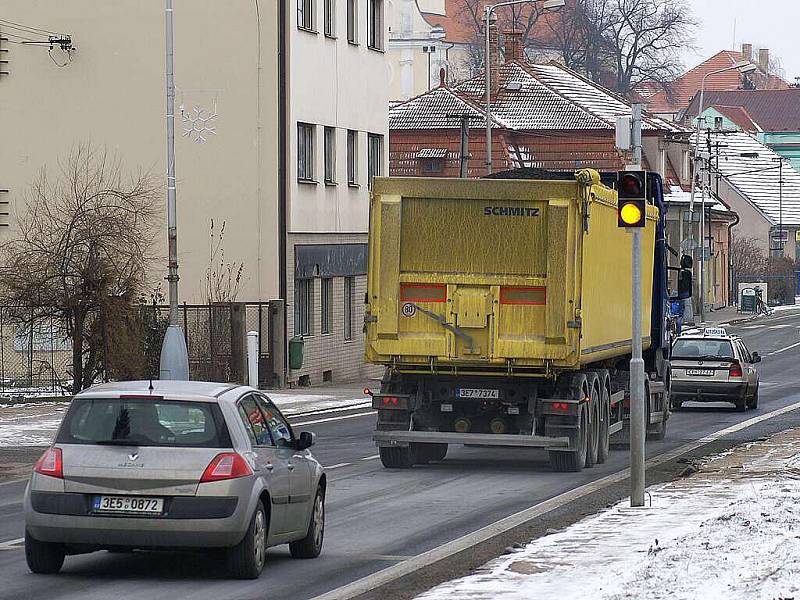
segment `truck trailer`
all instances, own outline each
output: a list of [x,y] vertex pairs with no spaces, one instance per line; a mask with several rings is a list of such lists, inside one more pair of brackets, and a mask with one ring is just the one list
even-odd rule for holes
[[[614,436],[626,436],[629,408],[629,361],[631,353],[631,236],[618,226],[616,176],[586,169],[573,174],[510,171],[485,179],[407,178],[375,178],[370,203],[369,245],[365,324],[367,362],[386,367],[380,390],[371,396],[378,420],[373,436],[385,468],[404,468],[444,459],[450,444],[545,448],[556,471],[577,471],[605,461]],[[667,255],[664,235],[665,215],[662,182],[658,174],[648,173],[646,223],[642,236],[642,324],[646,379],[646,421],[649,437],[663,438],[669,416],[669,327],[667,321]]]

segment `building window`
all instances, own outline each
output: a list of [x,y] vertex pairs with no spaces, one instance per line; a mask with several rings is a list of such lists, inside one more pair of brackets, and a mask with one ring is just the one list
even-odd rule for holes
[[297,0],[297,7],[298,15],[297,24],[298,28],[313,31],[315,30],[315,21],[314,17],[315,7],[315,0]]
[[444,168],[444,159],[433,158],[431,159],[424,159],[422,162],[422,172],[425,174],[438,174],[443,172]]
[[336,37],[336,0],[325,0],[324,7],[324,34],[329,37]]
[[383,135],[369,133],[368,136],[368,183],[371,190],[372,180],[374,177],[382,175],[383,155]]
[[352,186],[358,186],[358,132],[353,130],[347,130],[347,154],[348,176],[348,184]]
[[332,295],[333,283],[333,278],[323,278],[321,281],[321,314],[321,326],[320,330],[322,334],[329,334],[332,317],[332,305],[333,299]]
[[336,183],[336,129],[332,127],[324,127],[324,142],[325,174],[324,172],[325,183],[332,184]]
[[297,141],[298,180],[303,181],[314,181],[314,172],[315,126],[304,123],[298,123],[298,143]]
[[294,315],[295,320],[294,335],[312,335],[311,319],[313,299],[313,279],[299,279],[295,281],[295,295],[294,300],[295,304]]
[[383,50],[384,43],[383,20],[383,0],[368,0],[368,46],[373,49]]
[[344,277],[344,295],[343,293],[344,306],[343,322],[344,326],[344,340],[352,340],[352,309],[353,287],[353,277]]
[[358,8],[359,0],[347,0],[347,30],[348,42],[355,44],[359,44],[358,35]]

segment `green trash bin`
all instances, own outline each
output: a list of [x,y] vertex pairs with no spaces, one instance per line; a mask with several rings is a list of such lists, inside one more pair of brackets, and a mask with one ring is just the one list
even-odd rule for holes
[[302,336],[295,336],[289,340],[289,368],[292,370],[298,370],[302,368],[304,356],[304,340]]

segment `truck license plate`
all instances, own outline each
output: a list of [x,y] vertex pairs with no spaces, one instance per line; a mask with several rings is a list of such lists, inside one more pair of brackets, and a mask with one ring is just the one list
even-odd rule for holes
[[163,511],[163,498],[136,497],[124,496],[94,496],[93,508],[95,512],[114,513],[132,513],[152,515],[161,515]]
[[485,389],[463,388],[457,390],[457,397],[469,399],[499,399],[499,389]]
[[690,376],[714,376],[714,370],[708,369],[687,369],[686,374]]

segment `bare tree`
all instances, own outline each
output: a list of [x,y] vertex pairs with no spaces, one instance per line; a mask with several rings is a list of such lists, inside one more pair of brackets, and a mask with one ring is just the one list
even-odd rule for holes
[[757,238],[733,236],[730,249],[730,255],[731,265],[735,279],[745,276],[759,276],[764,275],[767,269],[768,263],[767,257],[761,247]]
[[51,179],[44,167],[28,191],[27,210],[19,218],[17,235],[0,246],[0,301],[11,307],[27,307],[27,311],[20,312],[20,320],[47,319],[63,324],[72,346],[73,394],[89,386],[103,374],[105,357],[114,342],[109,335],[138,300],[146,281],[146,265],[154,257],[153,243],[161,213],[158,201],[162,185],[148,173],[125,174],[120,158],[87,143],[78,145],[65,160],[59,162],[58,176]]
[[213,218],[210,227],[209,264],[206,274],[206,300],[208,304],[217,303],[227,303],[236,301],[242,280],[244,264],[236,262],[225,262],[224,239],[226,222],[223,221],[217,232]]

